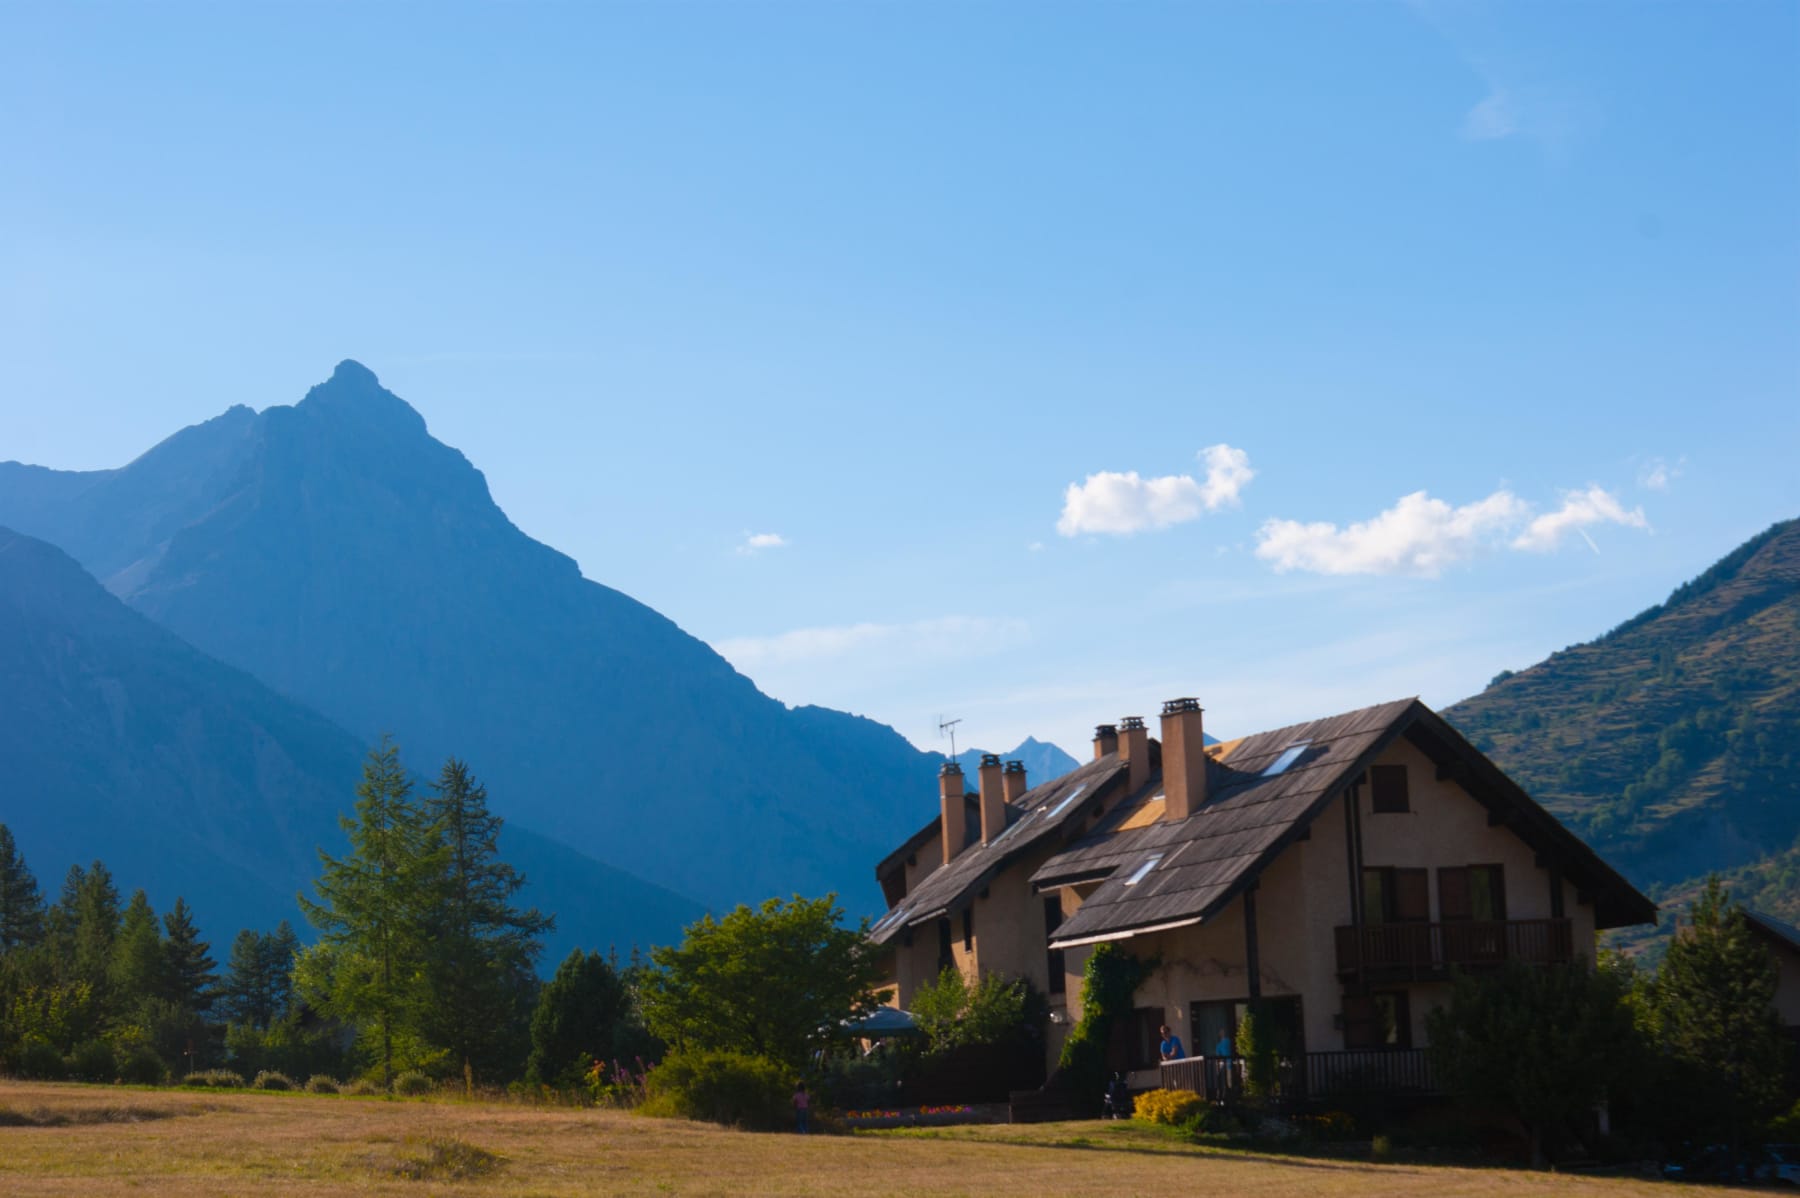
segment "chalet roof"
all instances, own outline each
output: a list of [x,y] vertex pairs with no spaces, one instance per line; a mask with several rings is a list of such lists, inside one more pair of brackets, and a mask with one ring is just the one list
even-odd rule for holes
[[[883,945],[905,930],[951,914],[1022,854],[1080,826],[1080,822],[1126,771],[1127,765],[1115,752],[1090,762],[1071,772],[1027,791],[1016,803],[1006,804],[1006,829],[990,843],[973,842],[948,863],[926,874],[916,887],[871,926],[870,935],[876,943]],[[938,828],[935,820],[921,833],[908,840],[908,845],[923,845],[922,837]],[[882,873],[906,846],[877,868]]]
[[1505,823],[1595,900],[1599,928],[1654,921],[1655,907],[1421,701],[1405,699],[1250,736],[1209,749],[1206,804],[1185,820],[1170,823],[1149,807],[1162,799],[1159,776],[1145,792],[1122,803],[1087,837],[1045,863],[1031,878],[1039,890],[1086,882],[1100,883],[1058,930],[1053,945],[1066,946],[1205,921],[1235,897],[1342,792],[1396,739],[1403,735],[1489,809],[1491,822]]
[[1751,925],[1761,931],[1770,938],[1783,943],[1792,951],[1800,953],[1800,928],[1758,910],[1746,908],[1745,915]]

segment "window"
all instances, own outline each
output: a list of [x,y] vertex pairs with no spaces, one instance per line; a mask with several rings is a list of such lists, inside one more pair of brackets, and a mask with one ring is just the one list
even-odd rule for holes
[[1439,868],[1438,875],[1440,918],[1445,921],[1502,921],[1506,919],[1505,892],[1503,871],[1500,865],[1475,866]]
[[1282,773],[1295,763],[1310,745],[1311,741],[1300,741],[1286,748],[1274,762],[1263,771],[1262,777],[1273,777]]
[[1115,1068],[1135,1070],[1154,1068],[1160,1061],[1160,1028],[1165,1021],[1163,1010],[1159,1007],[1136,1008],[1128,1018],[1116,1020],[1112,1034],[1114,1052],[1108,1055],[1113,1060],[1123,1062]]
[[1343,1003],[1344,1040],[1346,1049],[1395,1049],[1411,1047],[1410,1011],[1407,994],[1402,990],[1359,996],[1345,996]]
[[1429,922],[1429,872],[1422,868],[1372,867],[1363,869],[1363,921],[1368,924]]
[[[1066,994],[1066,969],[1063,949],[1048,949],[1047,954],[1047,974],[1048,992],[1053,995]],[[1063,915],[1060,897],[1052,896],[1043,899],[1043,906],[1046,941],[1052,938],[1063,919]]]
[[950,922],[948,918],[941,918],[937,922],[939,944],[938,949],[938,969],[940,974],[945,970],[954,968],[955,964],[952,949],[952,938]]
[[1161,860],[1161,855],[1155,855],[1145,861],[1129,876],[1125,880],[1124,885],[1135,885],[1145,877]]
[[1372,809],[1374,813],[1408,813],[1410,809],[1407,768],[1403,765],[1377,765],[1370,768]]
[[[1193,1001],[1189,1006],[1189,1025],[1194,1041],[1185,1046],[1190,1055],[1235,1055],[1236,1034],[1248,1010],[1248,1000]],[[1278,997],[1264,1000],[1270,1023],[1269,1031],[1278,1056],[1290,1057],[1303,1051],[1305,1034],[1299,997]],[[1217,1052],[1222,1036],[1229,1051],[1223,1054]]]
[[962,933],[964,952],[973,952],[973,906],[964,908],[962,915]]
[[1086,782],[1077,786],[1059,801],[1054,808],[1050,810],[1046,818],[1053,818],[1059,814],[1078,798],[1086,790]]

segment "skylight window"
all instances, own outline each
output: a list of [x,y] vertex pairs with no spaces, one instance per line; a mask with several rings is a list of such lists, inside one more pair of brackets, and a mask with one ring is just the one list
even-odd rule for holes
[[1273,777],[1285,772],[1310,746],[1311,741],[1300,741],[1288,747],[1263,773],[1262,777]]
[[1049,811],[1047,818],[1053,818],[1059,814],[1078,798],[1086,790],[1086,782],[1074,788],[1071,792],[1058,802],[1054,808]]
[[1124,885],[1135,885],[1151,871],[1163,857],[1159,854],[1150,857],[1139,866],[1130,876],[1125,879]]

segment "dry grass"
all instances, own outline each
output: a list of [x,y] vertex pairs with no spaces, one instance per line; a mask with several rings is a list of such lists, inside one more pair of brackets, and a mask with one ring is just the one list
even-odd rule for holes
[[1384,1165],[1219,1151],[1186,1146],[1130,1125],[1094,1123],[956,1128],[933,1134],[882,1133],[834,1136],[757,1135],[605,1111],[437,1101],[389,1101],[286,1093],[200,1094],[0,1082],[0,1108],[33,1114],[28,1124],[0,1127],[0,1193],[11,1195],[459,1194],[505,1196],[647,1194],[1090,1194],[1107,1196],[1196,1192],[1256,1196],[1305,1194],[1312,1198],[1366,1195],[1672,1195],[1700,1190],[1649,1182],[1561,1177],[1512,1171]]

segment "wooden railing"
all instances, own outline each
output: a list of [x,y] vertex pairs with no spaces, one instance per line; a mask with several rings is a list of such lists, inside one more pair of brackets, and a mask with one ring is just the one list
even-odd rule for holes
[[[1345,1097],[1360,1094],[1432,1095],[1440,1093],[1424,1049],[1382,1049],[1307,1053],[1277,1061],[1267,1097],[1289,1103]],[[1246,1078],[1246,1061],[1242,1058],[1212,1056],[1161,1063],[1161,1088],[1189,1090],[1213,1102],[1227,1102],[1243,1095]]]
[[1532,964],[1567,964],[1573,960],[1572,922],[1564,918],[1504,921],[1459,921],[1436,923],[1389,923],[1336,927],[1337,972],[1346,976],[1377,972],[1390,978],[1420,979],[1441,976],[1451,967],[1483,967],[1514,960]]

